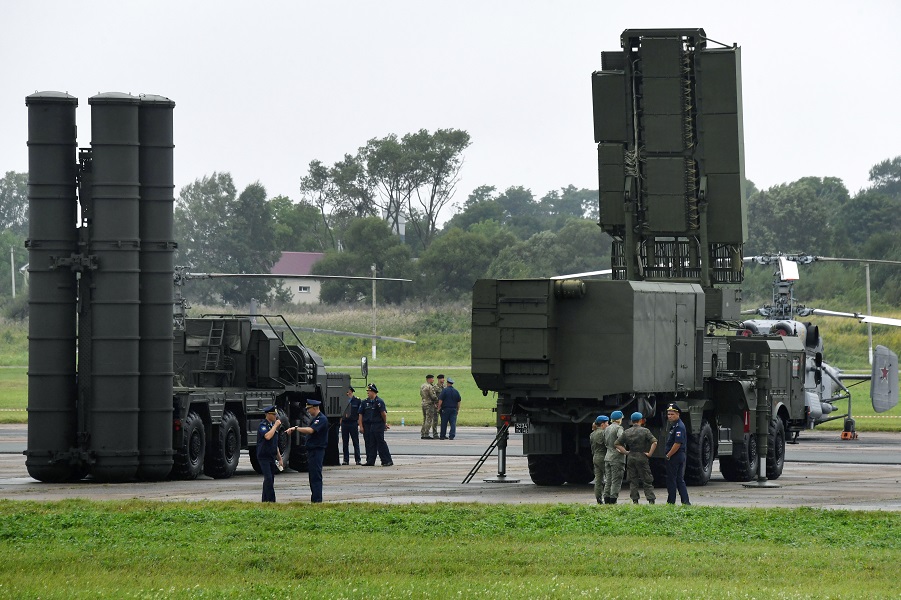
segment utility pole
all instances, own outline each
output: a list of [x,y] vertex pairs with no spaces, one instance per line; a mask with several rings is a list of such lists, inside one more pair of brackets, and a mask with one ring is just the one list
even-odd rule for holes
[[376,266],[374,263],[371,267],[372,279],[372,336],[373,334],[372,343],[372,359],[376,360],[376,344],[377,346],[376,335]]
[[12,298],[16,298],[16,287],[15,274],[14,251],[14,247],[10,245],[10,264],[11,274],[12,294]]
[[[864,263],[866,279],[866,290],[867,312],[868,316],[872,314],[871,305],[870,282],[870,267],[869,263]],[[868,354],[869,364],[873,365],[873,351],[872,328],[872,324],[867,322],[868,338]]]

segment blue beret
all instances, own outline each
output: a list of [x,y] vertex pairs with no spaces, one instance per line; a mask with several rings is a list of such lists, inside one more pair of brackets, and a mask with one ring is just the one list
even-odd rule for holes
[[596,424],[600,424],[604,422],[608,422],[610,420],[608,416],[604,415],[601,415],[597,417],[595,422]]
[[631,421],[634,422],[640,421],[643,417],[642,413],[638,412],[633,412],[630,418]]
[[612,413],[610,417],[611,420],[618,420],[622,419],[624,415],[621,411],[617,410]]

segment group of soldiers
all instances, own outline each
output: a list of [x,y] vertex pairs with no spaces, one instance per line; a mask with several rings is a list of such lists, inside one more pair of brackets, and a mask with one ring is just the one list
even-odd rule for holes
[[[428,374],[425,381],[420,388],[421,404],[423,416],[423,423],[421,429],[421,439],[454,439],[456,432],[456,418],[460,402],[460,396],[453,386],[454,382],[451,378],[445,379],[444,374],[438,374],[436,383],[434,375]],[[440,416],[441,431],[440,436],[438,432],[439,416]],[[447,436],[447,427],[450,426],[450,432]]]
[[[655,504],[656,496],[649,462],[657,448],[658,440],[644,425],[645,419],[641,412],[634,412],[630,417],[632,426],[627,429],[622,428],[623,413],[617,409],[610,416],[600,415],[592,426],[590,439],[595,477],[595,494],[598,504],[616,504],[622,484],[624,473],[627,469],[630,486],[630,499],[638,505],[642,489],[649,504]],[[677,492],[684,506],[690,503],[684,477],[686,457],[686,429],[680,418],[681,410],[674,402],[667,407],[667,418],[670,424],[665,447],[666,475],[668,492],[667,503],[675,504]]]

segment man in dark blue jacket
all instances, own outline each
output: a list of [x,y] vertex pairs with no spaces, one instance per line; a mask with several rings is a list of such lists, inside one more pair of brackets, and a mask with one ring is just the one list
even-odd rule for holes
[[385,439],[385,431],[391,427],[387,424],[387,412],[385,403],[378,395],[378,389],[375,384],[368,384],[367,389],[367,399],[362,401],[359,418],[359,430],[364,436],[367,459],[364,466],[374,466],[376,455],[380,458],[382,466],[386,467],[393,466],[393,461]]
[[686,462],[687,436],[685,425],[680,419],[681,409],[677,404],[671,403],[667,408],[667,416],[670,426],[665,446],[666,474],[668,493],[667,504],[675,504],[677,490],[683,505],[690,505],[688,493],[684,478],[684,474]]
[[264,409],[265,418],[258,425],[256,452],[259,465],[263,475],[262,502],[276,502],[274,487],[274,470],[276,463],[283,468],[283,464],[278,446],[278,431],[282,423],[277,417],[276,406],[270,406]]
[[354,449],[354,453],[356,465],[361,465],[361,458],[359,442],[358,420],[361,404],[361,400],[355,396],[355,390],[352,386],[347,389],[346,394],[348,399],[343,411],[341,419],[341,432],[343,444],[343,465],[349,465],[349,442],[352,441]]
[[[441,417],[440,439],[455,440],[457,416],[461,400],[461,396],[454,386],[454,380],[448,377],[446,386],[439,396],[438,410]],[[448,423],[450,427],[449,435],[446,437]]]
[[325,414],[320,411],[321,401],[314,399],[306,399],[307,407],[312,419],[309,426],[295,426],[288,429],[287,433],[291,434],[296,431],[309,436],[306,441],[306,448],[308,459],[308,467],[309,483],[311,491],[311,502],[316,503],[322,502],[323,496],[323,484],[322,471],[325,451],[328,443],[328,420]]

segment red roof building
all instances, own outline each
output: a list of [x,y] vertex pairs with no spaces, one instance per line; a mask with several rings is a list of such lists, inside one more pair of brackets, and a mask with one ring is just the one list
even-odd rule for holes
[[[311,274],[313,266],[324,257],[324,253],[310,252],[283,252],[280,259],[273,267],[271,273],[277,275],[293,275],[302,276]],[[305,304],[318,303],[321,284],[321,280],[315,279],[286,278],[279,280],[287,290],[291,291],[293,302]]]

